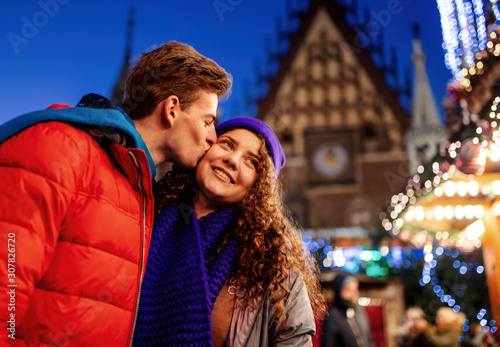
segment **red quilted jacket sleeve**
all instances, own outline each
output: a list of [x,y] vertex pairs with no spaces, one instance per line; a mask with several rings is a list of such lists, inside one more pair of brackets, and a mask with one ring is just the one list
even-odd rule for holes
[[2,293],[0,297],[0,341],[6,341],[8,335],[16,332],[11,328],[19,327],[23,321],[23,317],[35,285],[42,277],[47,268],[57,241],[61,224],[64,223],[65,214],[71,201],[88,156],[88,144],[81,135],[80,131],[66,124],[57,122],[48,122],[34,125],[0,144],[0,284]]

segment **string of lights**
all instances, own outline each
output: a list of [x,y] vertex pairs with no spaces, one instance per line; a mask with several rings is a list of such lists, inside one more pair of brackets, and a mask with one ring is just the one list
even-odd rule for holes
[[[477,58],[476,53],[485,50],[488,38],[485,18],[483,4],[481,0],[437,0],[438,9],[440,13],[443,38],[443,48],[445,51],[445,62],[446,66],[452,73],[456,81],[461,81],[463,77],[464,71],[474,67]],[[495,15],[500,15],[497,7]]]
[[482,50],[486,49],[487,39],[487,35],[486,20],[484,14],[483,4],[482,0],[473,0],[474,9],[474,13],[476,17],[476,22],[478,42],[478,47],[474,51]]
[[471,34],[469,30],[469,25],[471,24],[468,20],[467,11],[467,7],[462,0],[455,0],[457,17],[460,29],[459,30],[459,37],[463,48],[460,48],[457,52],[459,57],[462,56],[463,61],[461,65],[463,66],[465,65],[472,66],[474,62],[473,53],[473,47]]
[[500,12],[498,8],[497,0],[491,0],[493,13],[494,13],[496,20],[495,24],[498,25],[500,22]]
[[[424,250],[425,255],[424,258],[426,262],[423,267],[422,276],[419,282],[421,286],[431,285],[433,291],[442,303],[446,304],[456,312],[462,311],[462,307],[459,304],[459,298],[464,296],[465,290],[459,286],[454,285],[454,293],[445,292],[446,285],[441,286],[436,270],[440,258],[446,257],[457,258],[460,252],[449,248],[438,247],[433,251],[431,245],[425,245]],[[468,271],[475,271],[479,274],[484,274],[484,267],[479,264],[468,263],[455,260],[453,263],[453,267],[458,270],[459,275],[466,275]],[[490,331],[493,333],[497,332],[496,321],[484,319],[488,311],[484,308],[480,308],[476,316],[485,332]],[[469,330],[469,321],[464,322],[463,331],[465,332]],[[455,298],[453,294],[457,295]]]
[[460,70],[461,60],[457,54],[460,46],[459,41],[459,30],[457,24],[458,24],[454,14],[454,5],[452,0],[437,0],[438,8],[440,12],[442,30],[443,40],[443,48],[445,51],[445,63],[447,68],[451,70],[453,75],[457,81],[461,79]]

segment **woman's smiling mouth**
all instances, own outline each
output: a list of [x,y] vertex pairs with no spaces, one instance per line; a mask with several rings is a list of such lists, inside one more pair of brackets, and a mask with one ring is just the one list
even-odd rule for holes
[[226,172],[221,169],[217,168],[214,167],[213,170],[216,174],[219,177],[223,180],[229,183],[234,183],[234,182],[230,175]]

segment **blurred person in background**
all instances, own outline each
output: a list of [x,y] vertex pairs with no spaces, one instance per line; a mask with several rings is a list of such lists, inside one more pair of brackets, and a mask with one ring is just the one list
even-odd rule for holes
[[470,324],[469,329],[466,333],[464,341],[463,346],[468,347],[497,347],[498,344],[491,330],[485,331],[483,326],[477,321],[475,321]]
[[422,318],[418,319],[414,325],[414,329],[420,332],[420,337],[422,342],[421,346],[440,347],[459,347],[460,345],[459,339],[463,331],[462,329],[465,316],[462,312],[455,312],[451,307],[442,307],[438,309],[435,320],[435,325],[430,324],[429,322]]
[[417,307],[410,307],[405,310],[401,323],[398,328],[397,337],[397,342],[398,346],[403,347],[417,347],[423,345],[423,336],[421,336],[421,329],[417,329],[419,323],[418,322],[422,320],[426,324],[425,314],[421,308]]
[[366,311],[363,307],[358,305],[359,293],[359,282],[353,275],[347,274],[337,274],[334,279],[332,285],[334,293],[334,303],[328,310],[328,314],[323,323],[321,343],[322,347],[374,347],[374,344]]

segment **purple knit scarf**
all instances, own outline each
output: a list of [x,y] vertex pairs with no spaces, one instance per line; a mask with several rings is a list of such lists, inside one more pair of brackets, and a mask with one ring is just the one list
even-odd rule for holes
[[[194,210],[183,204],[172,204],[165,208],[155,220],[146,270],[141,292],[139,312],[134,337],[134,346],[212,346],[211,313],[216,299],[229,275],[235,260],[238,242],[235,238],[231,239],[217,255],[217,247],[226,233],[235,226],[236,214],[234,209],[230,208],[212,213],[198,220]],[[214,259],[207,263],[207,261],[216,255]]]

